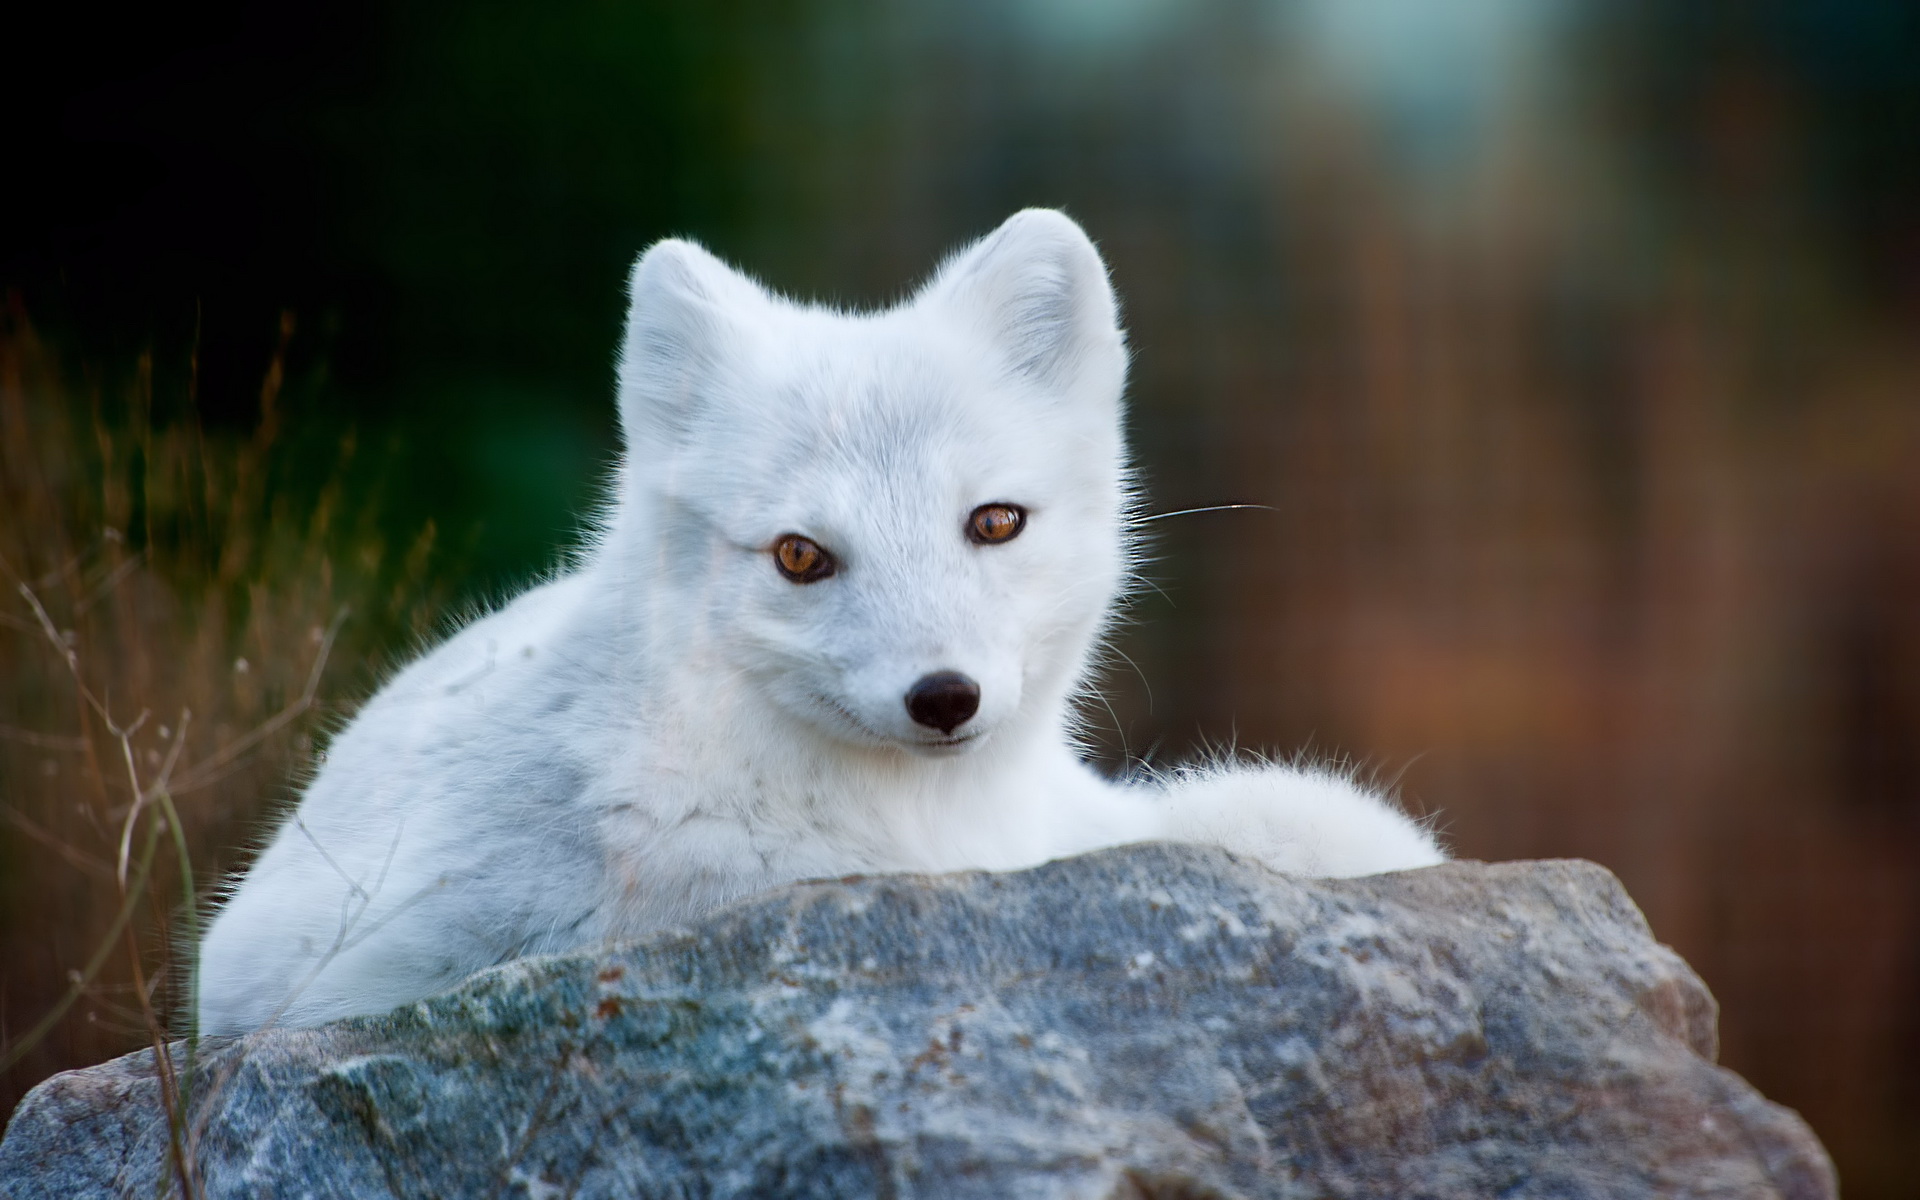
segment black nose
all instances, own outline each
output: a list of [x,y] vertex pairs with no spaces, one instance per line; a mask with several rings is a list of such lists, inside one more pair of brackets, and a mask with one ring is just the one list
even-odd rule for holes
[[917,723],[949,734],[972,717],[979,708],[980,686],[964,674],[951,671],[929,673],[917,681],[905,695],[905,704],[913,720]]

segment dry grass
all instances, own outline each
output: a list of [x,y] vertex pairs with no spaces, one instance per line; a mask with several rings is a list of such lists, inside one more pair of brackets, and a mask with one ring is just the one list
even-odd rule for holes
[[431,625],[435,605],[424,601],[430,528],[400,555],[389,554],[364,502],[347,521],[341,481],[355,451],[350,437],[340,445],[332,483],[304,498],[289,487],[279,424],[291,317],[261,383],[257,420],[250,432],[203,429],[196,412],[197,362],[165,372],[147,354],[119,379],[66,371],[15,304],[0,316],[0,679],[0,1032],[0,1112],[46,1075],[191,1033],[191,950],[196,913],[312,759],[315,737],[341,714],[341,699],[367,684],[363,648]]

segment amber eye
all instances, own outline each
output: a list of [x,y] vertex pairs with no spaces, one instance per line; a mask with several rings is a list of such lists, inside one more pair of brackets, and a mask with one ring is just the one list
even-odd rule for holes
[[835,574],[836,566],[833,557],[816,542],[797,534],[786,534],[779,538],[772,549],[777,567],[786,578],[797,583],[811,583]]
[[996,544],[1011,540],[1023,530],[1027,517],[1026,511],[1018,505],[991,503],[976,508],[970,515],[967,527],[968,538],[978,544]]

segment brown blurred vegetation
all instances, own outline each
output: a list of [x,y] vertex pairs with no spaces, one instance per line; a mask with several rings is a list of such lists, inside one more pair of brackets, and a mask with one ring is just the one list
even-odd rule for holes
[[1339,293],[1316,308],[1279,378],[1252,361],[1218,462],[1227,495],[1276,505],[1278,514],[1209,527],[1191,693],[1201,725],[1287,746],[1300,740],[1371,756],[1421,808],[1439,812],[1459,854],[1490,859],[1575,855],[1601,861],[1620,875],[1657,930],[1706,977],[1722,1005],[1723,1060],[1771,1096],[1802,1109],[1844,1165],[1852,1194],[1903,1194],[1920,1097],[1909,1070],[1920,1048],[1920,455],[1920,355],[1907,333],[1796,293],[1715,290],[1724,267],[1680,257],[1630,306],[1585,317],[1613,360],[1596,380],[1592,362],[1560,353],[1551,250],[1511,236],[1435,245],[1393,228],[1362,188],[1286,234]]
[[[336,483],[298,507],[273,481],[285,347],[294,323],[283,318],[281,349],[266,367],[251,435],[208,434],[193,414],[194,362],[170,374],[142,355],[122,378],[66,369],[14,303],[0,318],[0,679],[0,946],[0,1050],[19,1057],[0,1079],[0,1106],[8,1107],[45,1075],[189,1031],[185,886],[207,898],[276,798],[288,795],[345,685],[364,686],[362,656],[407,628],[423,634],[430,609],[421,583],[431,530],[396,565]],[[76,988],[78,1000],[43,1037],[34,1030]],[[184,876],[168,814],[177,812],[189,877]],[[114,935],[123,904],[133,917]]]

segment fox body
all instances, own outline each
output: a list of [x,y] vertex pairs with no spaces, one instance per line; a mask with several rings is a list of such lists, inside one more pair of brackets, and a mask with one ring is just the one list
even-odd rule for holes
[[1123,782],[1101,778],[1075,753],[1073,705],[1130,568],[1129,480],[1120,410],[1127,356],[1106,268],[1080,227],[1056,211],[1027,210],[952,258],[912,299],[882,312],[854,315],[782,300],[684,240],[657,243],[635,265],[617,385],[625,451],[602,526],[573,569],[474,623],[399,673],[337,737],[303,799],[213,920],[200,952],[200,1031],[217,1035],[377,1011],[423,997],[491,964],[680,924],[735,898],[797,879],[865,872],[1015,868],[1112,844],[1157,838],[1214,841],[1292,872],[1344,876],[1432,864],[1443,857],[1427,831],[1340,773],[1278,765],[1219,765]]

